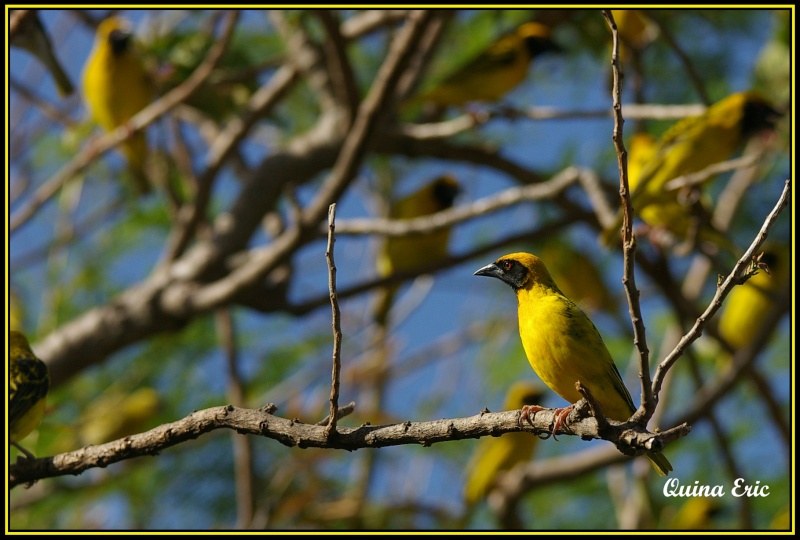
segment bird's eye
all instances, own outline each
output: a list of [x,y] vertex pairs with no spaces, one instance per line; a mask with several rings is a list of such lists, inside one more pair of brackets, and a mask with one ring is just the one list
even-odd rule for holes
[[503,269],[503,270],[508,271],[512,268],[513,264],[513,262],[509,260],[505,260],[501,262],[501,265]]

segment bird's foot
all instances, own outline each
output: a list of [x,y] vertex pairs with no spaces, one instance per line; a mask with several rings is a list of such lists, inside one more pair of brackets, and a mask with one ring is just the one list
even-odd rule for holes
[[560,408],[556,409],[554,415],[554,422],[552,432],[554,440],[557,440],[556,433],[562,425],[564,425],[568,416],[572,411],[575,405],[569,405],[568,407]]
[[519,419],[520,424],[525,421],[532,425],[533,423],[533,418],[536,412],[539,412],[546,409],[545,408],[537,405],[523,405]]
[[11,444],[23,453],[25,457],[21,456],[18,456],[17,459],[18,462],[24,461],[28,461],[28,460],[32,461],[36,459],[35,455],[17,443],[18,442],[11,441]]
[[[574,405],[567,406],[569,407],[555,409],[554,414],[554,422],[552,432],[553,438],[557,441],[556,433],[562,425],[564,425],[567,417],[572,412]],[[545,407],[534,405],[523,405],[519,419],[520,426],[524,420],[533,426],[533,418],[536,413],[546,409]]]

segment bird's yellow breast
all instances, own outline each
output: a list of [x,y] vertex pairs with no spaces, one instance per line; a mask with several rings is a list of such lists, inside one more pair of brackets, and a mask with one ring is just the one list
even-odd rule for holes
[[128,52],[115,56],[108,45],[103,45],[91,58],[84,72],[84,83],[85,99],[93,117],[102,127],[109,131],[124,123],[149,104],[151,97],[149,81],[137,59]]
[[544,383],[570,403],[574,403],[582,397],[575,387],[577,381],[588,387],[603,409],[604,415],[616,420],[626,420],[634,410],[630,396],[624,386],[608,351],[597,329],[579,307],[561,294],[541,285],[535,284],[529,288],[517,291],[520,336],[529,362],[534,370]]

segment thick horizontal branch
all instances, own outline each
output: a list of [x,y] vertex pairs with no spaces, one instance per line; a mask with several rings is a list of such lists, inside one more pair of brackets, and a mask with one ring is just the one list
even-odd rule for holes
[[[259,409],[247,409],[227,405],[197,411],[178,421],[162,425],[143,433],[129,436],[102,445],[90,446],[70,452],[32,460],[20,459],[9,468],[9,488],[46,478],[79,474],[91,468],[104,467],[120,461],[142,456],[155,455],[170,447],[222,428],[235,430],[240,434],[262,436],[276,440],[289,447],[355,450],[362,448],[378,448],[409,444],[428,446],[438,443],[485,436],[499,436],[510,432],[525,431],[535,434],[550,434],[555,410],[547,409],[536,413],[528,424],[519,425],[519,410],[496,413],[484,412],[470,417],[374,426],[367,424],[355,428],[338,426],[337,431],[327,435],[324,426],[273,416],[274,408],[271,404]],[[659,433],[650,433],[637,424],[611,422],[603,436],[630,455],[642,453],[646,449],[660,449],[668,442],[689,432],[685,426]],[[596,420],[589,415],[589,408],[577,406],[567,421],[558,431],[556,435],[576,435],[586,440],[600,437]]]

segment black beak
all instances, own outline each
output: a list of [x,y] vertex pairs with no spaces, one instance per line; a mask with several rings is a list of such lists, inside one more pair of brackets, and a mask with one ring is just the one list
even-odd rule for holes
[[473,275],[479,276],[483,276],[494,277],[499,279],[503,279],[503,271],[494,263],[485,266],[476,271]]

